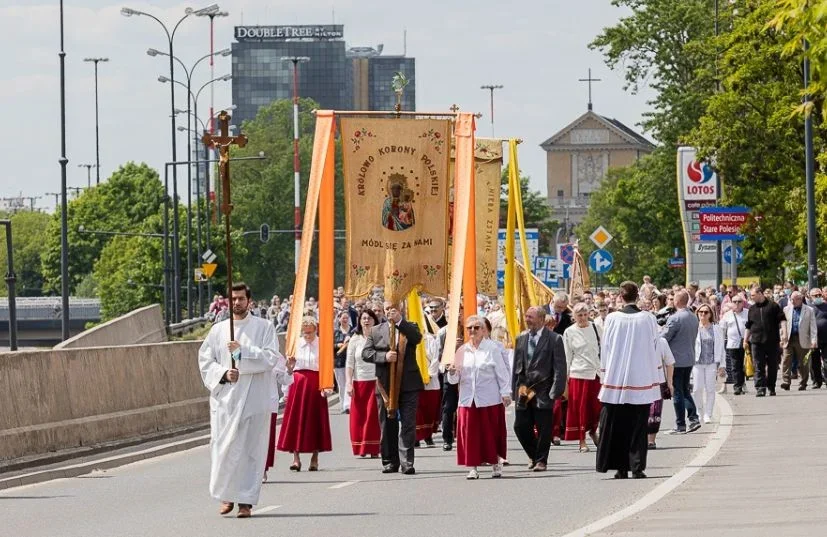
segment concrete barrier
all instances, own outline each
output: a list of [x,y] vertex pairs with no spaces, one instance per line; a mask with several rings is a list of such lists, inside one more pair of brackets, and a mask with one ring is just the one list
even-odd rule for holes
[[110,347],[0,353],[0,444],[0,472],[13,466],[21,460],[44,457],[51,453],[158,435],[209,424],[208,398],[197,367],[197,352],[201,341]]
[[113,346],[158,343],[168,341],[161,308],[157,303],[133,311],[87,330],[55,346],[55,349]]

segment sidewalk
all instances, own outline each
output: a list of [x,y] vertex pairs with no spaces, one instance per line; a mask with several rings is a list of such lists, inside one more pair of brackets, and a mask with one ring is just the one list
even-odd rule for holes
[[827,415],[827,390],[798,392],[794,382],[793,391],[787,392],[779,389],[777,397],[756,398],[752,386],[748,395],[736,397],[730,394],[725,396],[733,411],[732,429],[726,442],[718,453],[694,475],[672,492],[639,513],[592,535],[599,536],[701,536],[806,536],[823,534],[827,525],[827,510],[824,506],[827,495],[827,427],[824,420]]

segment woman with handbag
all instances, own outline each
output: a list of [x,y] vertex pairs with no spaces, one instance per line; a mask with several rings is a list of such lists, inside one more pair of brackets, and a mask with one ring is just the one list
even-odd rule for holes
[[648,449],[656,449],[656,436],[660,429],[663,404],[663,400],[670,400],[672,396],[672,384],[675,360],[668,343],[663,337],[659,337],[656,346],[656,352],[662,363],[662,369],[664,373],[664,381],[660,384],[661,394],[661,399],[651,403],[648,421]]
[[566,421],[565,440],[578,440],[580,453],[585,453],[590,451],[586,441],[586,433],[597,446],[597,430],[601,407],[598,397],[601,386],[600,375],[600,330],[589,319],[589,307],[584,303],[578,303],[574,307],[575,324],[566,329],[563,335],[563,339],[568,369],[568,405]]
[[702,410],[704,423],[710,423],[715,399],[716,387],[716,375],[725,375],[726,371],[724,336],[723,332],[716,322],[714,311],[708,304],[702,304],[696,311],[699,321],[699,326],[695,346],[695,364],[693,368],[694,387],[693,396],[699,411]]

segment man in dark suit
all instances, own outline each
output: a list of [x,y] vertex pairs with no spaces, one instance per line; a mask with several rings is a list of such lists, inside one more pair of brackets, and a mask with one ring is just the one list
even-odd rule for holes
[[[395,473],[401,470],[406,475],[415,475],[414,462],[414,449],[416,426],[416,415],[419,393],[424,387],[416,359],[416,347],[422,341],[422,336],[417,325],[403,319],[397,305],[386,301],[384,307],[388,322],[372,328],[368,335],[362,354],[364,361],[376,364],[377,388],[377,399],[381,433],[381,451],[383,467],[383,473]],[[402,379],[399,395],[397,416],[388,417],[386,400],[391,392],[390,374],[391,364],[398,361],[403,351],[404,357]],[[396,335],[395,341],[391,341],[389,323],[394,323]]]
[[[528,329],[518,336],[515,347],[513,372],[516,389],[513,399],[517,402],[515,414],[514,430],[517,437],[530,460],[529,469],[539,472],[547,470],[547,460],[551,442],[552,414],[554,401],[562,396],[566,385],[567,369],[565,353],[562,336],[544,328],[545,310],[541,307],[531,307],[526,311],[525,322]],[[522,386],[535,394],[529,399],[520,396]],[[538,433],[535,437],[535,426]]]
[[568,304],[569,300],[567,294],[564,292],[555,293],[554,298],[548,307],[548,313],[554,317],[556,322],[554,332],[562,336],[565,330],[574,323]]

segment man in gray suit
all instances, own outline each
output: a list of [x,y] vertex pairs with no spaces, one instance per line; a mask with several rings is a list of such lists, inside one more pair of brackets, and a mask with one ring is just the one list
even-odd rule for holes
[[669,317],[663,337],[667,341],[675,359],[673,378],[673,385],[674,389],[673,400],[676,416],[676,427],[670,433],[675,434],[687,433],[687,416],[689,421],[688,431],[693,432],[701,427],[695,403],[690,391],[690,378],[695,361],[695,345],[699,324],[698,317],[688,308],[690,296],[686,290],[682,290],[675,293],[674,303],[677,311]]
[[[381,449],[383,473],[395,473],[401,470],[404,475],[415,475],[414,462],[414,449],[416,426],[416,415],[419,393],[424,387],[416,359],[416,347],[422,341],[422,336],[417,325],[403,319],[398,306],[390,302],[385,302],[384,309],[388,321],[371,329],[361,355],[365,361],[376,365],[377,387],[377,399],[381,432]],[[398,412],[396,416],[388,417],[386,400],[390,393],[390,365],[400,359],[400,339],[403,335],[405,340],[402,380],[398,400]],[[389,323],[394,323],[396,335],[394,342],[390,340]]]
[[561,397],[565,389],[567,378],[567,366],[564,346],[562,337],[544,327],[545,311],[542,307],[531,307],[525,313],[525,323],[528,329],[517,337],[514,358],[513,373],[516,390],[513,398],[517,403],[515,411],[514,431],[520,443],[530,460],[529,469],[538,472],[545,471],[552,438],[552,417],[554,400]]
[[782,325],[781,346],[783,350],[782,369],[782,379],[781,388],[788,391],[791,385],[792,369],[793,360],[797,361],[800,381],[798,387],[800,391],[806,390],[810,372],[811,364],[804,364],[804,359],[808,352],[818,347],[818,336],[814,309],[803,303],[803,295],[798,291],[793,291],[790,297],[790,302],[783,310],[787,322]]

